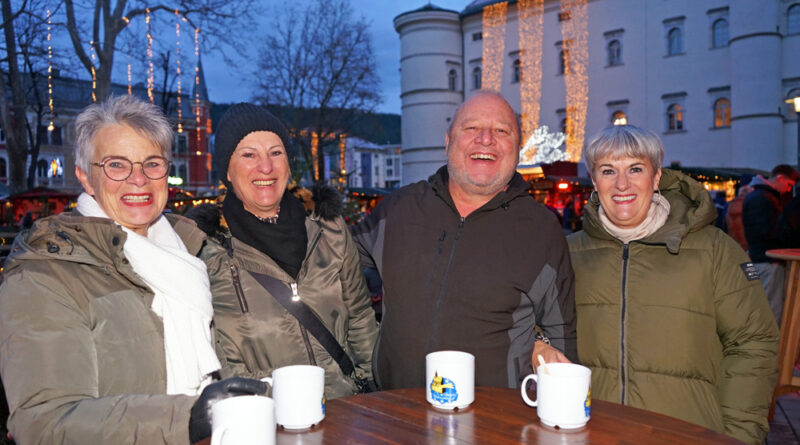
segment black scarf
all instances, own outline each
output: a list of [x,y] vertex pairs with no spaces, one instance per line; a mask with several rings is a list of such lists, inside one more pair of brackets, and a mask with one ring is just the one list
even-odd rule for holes
[[302,203],[289,192],[285,192],[281,200],[278,221],[274,224],[261,221],[254,215],[245,209],[243,204],[231,189],[223,202],[222,211],[232,236],[267,255],[292,277],[296,279],[306,254],[307,246],[307,234],[305,224],[306,213]]

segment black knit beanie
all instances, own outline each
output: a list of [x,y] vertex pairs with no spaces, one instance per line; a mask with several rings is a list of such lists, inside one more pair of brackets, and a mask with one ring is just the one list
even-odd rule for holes
[[227,175],[230,158],[239,142],[251,132],[266,131],[275,133],[281,140],[286,150],[290,163],[294,157],[294,148],[291,143],[288,131],[281,121],[263,107],[248,103],[239,103],[232,106],[224,113],[216,127],[213,158],[220,180],[230,189],[230,184],[227,179]]

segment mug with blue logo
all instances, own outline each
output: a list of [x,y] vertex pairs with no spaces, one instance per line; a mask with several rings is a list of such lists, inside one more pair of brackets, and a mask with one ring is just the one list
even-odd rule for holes
[[465,352],[457,351],[438,351],[426,354],[426,400],[436,408],[449,410],[467,408],[474,400],[474,375],[475,359],[473,355]]
[[[582,428],[590,419],[591,403],[591,370],[585,366],[569,363],[547,363],[546,368],[539,366],[536,374],[529,375],[522,381],[521,394],[526,404],[537,408],[537,413],[540,420],[544,425],[566,429]],[[528,396],[526,390],[527,385],[530,380],[536,381],[536,400],[531,400]]]

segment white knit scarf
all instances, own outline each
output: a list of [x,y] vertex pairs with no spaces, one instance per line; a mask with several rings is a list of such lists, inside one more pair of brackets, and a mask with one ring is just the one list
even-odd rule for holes
[[650,205],[647,216],[638,226],[631,228],[621,228],[613,224],[607,216],[602,207],[599,208],[599,217],[602,225],[610,234],[621,241],[626,244],[634,240],[642,239],[654,233],[666,223],[670,210],[670,203],[659,192],[653,195],[652,205]]
[[[213,313],[208,275],[204,262],[188,253],[184,244],[164,216],[160,216],[148,229],[146,238],[122,226],[128,235],[123,247],[124,254],[135,271],[154,293],[151,309],[163,320],[167,378],[167,394],[197,395],[211,380],[210,374],[220,368],[212,342],[210,325]],[[77,209],[83,216],[109,218],[92,196],[82,192],[78,199]]]

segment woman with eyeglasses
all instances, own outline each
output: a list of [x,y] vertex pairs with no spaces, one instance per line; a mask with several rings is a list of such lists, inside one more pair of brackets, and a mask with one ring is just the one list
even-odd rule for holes
[[84,188],[75,211],[37,220],[31,228],[19,235],[5,264],[4,281],[0,287],[0,368],[10,409],[8,428],[18,443],[147,444],[184,444],[209,437],[208,407],[215,401],[235,394],[265,392],[265,384],[252,380],[240,379],[211,383],[220,365],[214,350],[211,327],[213,311],[206,265],[196,257],[205,236],[191,221],[176,215],[161,215],[167,201],[167,181],[172,132],[164,115],[154,105],[123,95],[88,107],[76,119],[76,176]]

